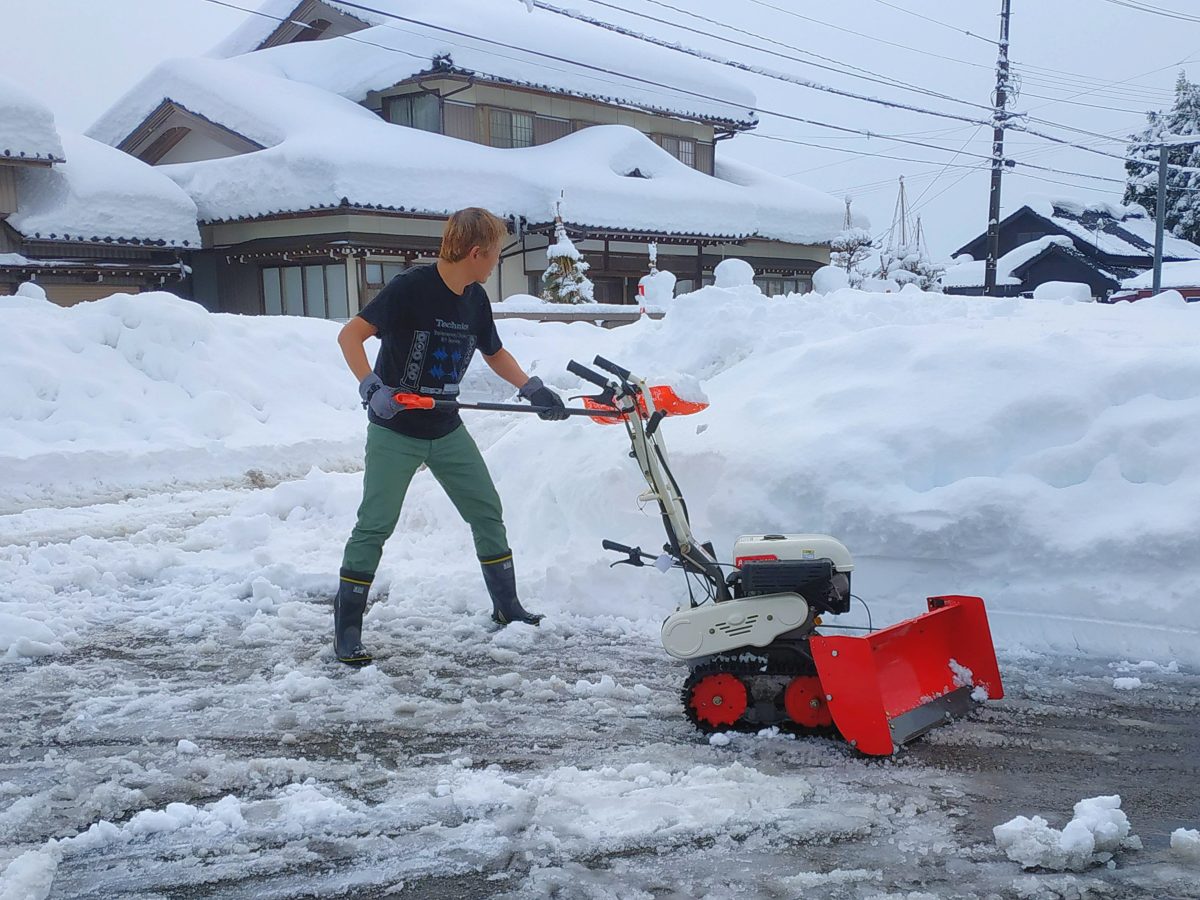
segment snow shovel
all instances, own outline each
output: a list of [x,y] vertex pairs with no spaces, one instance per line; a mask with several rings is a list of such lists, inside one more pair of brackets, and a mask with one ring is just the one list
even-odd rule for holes
[[969,711],[976,701],[1003,698],[1003,689],[982,598],[970,596],[945,596],[928,598],[928,612],[864,636],[827,636],[815,634],[810,639],[811,652],[830,713],[839,732],[861,753],[887,756],[901,745]]
[[[550,407],[534,406],[526,404],[518,404],[483,402],[466,402],[454,400],[441,400],[410,393],[396,393],[393,400],[408,409],[471,410],[502,412],[533,413],[537,414],[548,411]],[[586,408],[565,407],[559,411],[572,416],[586,416],[594,419],[601,416],[619,418],[624,414],[615,409],[609,410],[602,407],[595,406]]]

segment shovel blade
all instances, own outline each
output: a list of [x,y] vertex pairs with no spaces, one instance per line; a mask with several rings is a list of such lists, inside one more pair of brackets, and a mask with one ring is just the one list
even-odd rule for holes
[[969,711],[979,699],[1000,699],[1004,693],[982,598],[958,595],[928,598],[929,611],[862,637],[814,635],[810,640],[812,654],[834,723],[846,740],[860,752],[871,755],[889,755],[899,746]]

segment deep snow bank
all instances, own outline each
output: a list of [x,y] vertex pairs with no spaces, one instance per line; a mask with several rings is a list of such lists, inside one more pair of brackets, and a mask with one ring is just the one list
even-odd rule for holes
[[[752,288],[708,289],[676,299],[665,319],[614,329],[505,320],[499,326],[506,344],[530,371],[567,393],[591,392],[563,370],[567,361],[601,354],[643,374],[698,377],[713,405],[693,418],[667,420],[664,430],[698,535],[712,538],[723,556],[736,534],[754,531],[827,531],[842,538],[856,556],[855,591],[872,603],[877,624],[917,613],[931,593],[977,593],[987,598],[998,645],[1199,663],[1200,460],[1193,450],[1200,439],[1200,310],[1151,304],[1111,306],[846,291],[767,299]],[[354,386],[340,359],[330,322],[214,316],[165,295],[114,298],[65,310],[32,306],[0,309],[10,339],[0,359],[0,497],[47,496],[81,472],[116,484],[158,466],[184,474],[233,472],[274,460],[327,465],[330,441],[352,457],[359,452],[363,426]],[[531,416],[470,414],[469,426],[487,455],[506,505],[510,536],[544,609],[658,622],[684,590],[677,578],[643,570],[608,569],[603,536],[655,548],[663,539],[657,516],[636,508],[641,485],[621,429],[577,421],[547,424]],[[397,543],[407,573],[421,564],[423,542],[438,546],[427,562],[445,566],[446,545],[433,537],[454,526],[453,512],[433,485],[415,484]],[[349,530],[359,476],[307,479],[278,502]],[[465,397],[505,399],[513,394],[477,361],[464,389]],[[333,550],[313,568],[337,571]],[[380,580],[387,582],[396,554],[385,556]]]
[[[242,476],[250,468],[274,474],[302,474],[315,462],[348,464],[361,454],[362,421],[353,378],[347,371],[335,341],[338,325],[322,320],[211,315],[198,305],[165,293],[121,295],[66,308],[22,296],[0,298],[0,326],[5,336],[0,355],[0,514],[28,504],[60,505],[168,485],[204,484]],[[290,447],[304,448],[294,460]]]

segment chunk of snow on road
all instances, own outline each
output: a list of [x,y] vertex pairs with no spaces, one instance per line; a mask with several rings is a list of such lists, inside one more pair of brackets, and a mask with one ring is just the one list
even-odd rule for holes
[[1061,831],[1053,828],[1040,815],[1030,818],[1019,816],[993,829],[996,842],[1009,858],[1028,868],[1081,871],[1090,866],[1109,862],[1117,849],[1141,849],[1141,840],[1130,833],[1129,821],[1120,807],[1121,800],[1118,794],[1081,800],[1074,808],[1074,817]]
[[1172,832],[1170,839],[1170,846],[1173,853],[1177,856],[1190,862],[1200,863],[1200,830],[1183,828],[1181,827]]

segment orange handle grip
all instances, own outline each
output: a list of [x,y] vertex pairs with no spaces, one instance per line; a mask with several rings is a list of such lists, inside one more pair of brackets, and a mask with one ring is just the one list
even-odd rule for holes
[[406,393],[396,393],[393,398],[397,403],[409,409],[433,409],[435,404],[434,398],[424,397],[416,394]]

